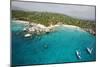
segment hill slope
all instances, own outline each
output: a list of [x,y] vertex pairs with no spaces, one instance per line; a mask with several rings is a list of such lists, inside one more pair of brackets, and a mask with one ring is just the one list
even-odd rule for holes
[[72,25],[78,26],[82,28],[86,28],[91,29],[95,31],[96,26],[95,21],[84,20],[73,18],[72,17],[61,14],[56,13],[42,12],[37,12],[33,11],[35,12],[31,12],[17,11],[12,11],[12,18],[14,18],[20,20],[25,20],[26,21],[38,23],[48,26],[51,24],[53,24],[53,25],[58,23]]

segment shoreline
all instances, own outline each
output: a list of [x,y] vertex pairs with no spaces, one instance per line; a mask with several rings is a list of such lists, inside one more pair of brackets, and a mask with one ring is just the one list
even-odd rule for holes
[[62,24],[58,24],[46,26],[42,24],[38,24],[33,22],[31,23],[29,21],[17,20],[12,20],[12,21],[21,23],[25,24],[29,24],[30,23],[30,25],[37,25],[41,27],[42,28],[52,28],[60,26],[68,27],[73,28],[82,29],[80,27],[72,25]]
[[29,23],[28,21],[20,20],[12,20],[13,22],[17,22],[26,24],[30,24]]
[[38,24],[34,22],[30,23],[29,21],[17,20],[12,20],[12,21],[21,23],[26,24],[28,24],[30,26],[26,29],[23,30],[28,30],[28,32],[35,32],[40,34],[42,32],[49,32],[56,27],[62,26],[75,29],[85,32],[89,32],[91,34],[96,35],[96,32],[91,29],[83,28],[77,26],[64,24],[58,24],[52,25],[52,24],[48,26],[46,26],[42,24]]

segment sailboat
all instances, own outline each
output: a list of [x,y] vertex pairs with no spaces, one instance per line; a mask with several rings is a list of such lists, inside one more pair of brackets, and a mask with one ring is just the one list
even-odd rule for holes
[[76,51],[76,55],[78,59],[81,59],[80,53],[77,49]]
[[89,48],[87,47],[86,49],[89,54],[92,54],[93,50],[93,48]]

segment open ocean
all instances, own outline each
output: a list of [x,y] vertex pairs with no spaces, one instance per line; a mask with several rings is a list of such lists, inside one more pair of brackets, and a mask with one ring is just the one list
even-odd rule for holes
[[[30,65],[46,64],[63,63],[75,62],[79,62],[94,61],[96,60],[96,37],[92,35],[87,32],[79,30],[72,28],[62,27],[64,26],[57,27],[54,29],[56,30],[47,34],[39,35],[40,36],[33,35],[33,36],[29,38],[25,38],[23,34],[24,33],[19,33],[22,32],[23,28],[25,27],[25,25],[21,23],[11,22],[11,32],[12,36],[11,34],[12,40],[11,38],[12,42],[11,40],[12,48],[11,46],[12,52],[12,65],[27,65],[32,64]],[[87,48],[93,48],[93,50],[92,54],[89,54],[86,49]],[[81,59],[78,59],[77,55],[76,54],[76,50],[80,52]]]

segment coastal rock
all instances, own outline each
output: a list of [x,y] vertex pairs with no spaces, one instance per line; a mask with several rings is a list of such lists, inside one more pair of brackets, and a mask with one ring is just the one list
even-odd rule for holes
[[84,30],[94,35],[96,35],[96,34],[95,30],[91,29],[83,28]]
[[26,31],[30,33],[34,33],[40,35],[38,34],[45,33],[49,33],[51,30],[52,29],[44,26],[45,25],[32,23],[30,24],[29,24],[27,28],[23,29],[23,31]]

